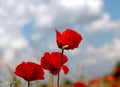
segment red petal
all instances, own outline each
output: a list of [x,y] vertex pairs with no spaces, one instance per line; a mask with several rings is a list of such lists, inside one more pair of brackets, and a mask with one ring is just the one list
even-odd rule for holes
[[85,87],[85,83],[81,82],[75,82],[74,85],[74,87]]
[[[47,51],[41,59],[41,64],[44,69],[49,70],[51,74],[56,75],[58,74],[58,69],[60,65],[60,59],[62,54],[59,52],[55,52],[49,53]],[[63,66],[63,71],[64,69],[66,74],[68,69],[66,71],[66,66],[65,69],[63,65],[68,61],[68,59],[66,55],[63,55],[61,66]]]
[[56,28],[56,38],[57,46],[60,48],[62,48],[63,43],[61,42],[63,42],[61,38],[61,34]]
[[56,38],[58,39],[56,39],[58,47],[61,49],[63,46],[67,45],[69,46],[64,49],[68,50],[70,49],[73,50],[74,48],[78,48],[79,45],[82,39],[82,36],[78,33],[75,31],[71,29],[67,28],[66,30],[61,33],[57,30],[56,31]]
[[[52,52],[51,54],[47,52],[46,52],[42,58],[41,59],[41,64],[43,68],[48,70],[53,69],[58,69],[60,63],[60,59],[62,54],[59,52]],[[68,61],[68,59],[66,55],[63,55],[62,62],[62,64],[60,65],[62,65]]]
[[41,66],[42,65],[37,64],[33,62],[23,62],[17,66],[15,72],[15,74],[19,76],[27,81],[31,81],[44,79],[44,72]]
[[51,57],[49,53],[47,52],[45,52],[43,57],[41,59],[41,64],[44,69],[50,69],[50,65],[52,60],[51,61]]
[[65,65],[64,64],[61,68],[64,72],[65,76],[69,71],[69,68]]
[[61,33],[56,29],[56,33],[57,39],[61,37]]
[[58,70],[50,70],[50,73],[54,75],[57,75],[58,74]]

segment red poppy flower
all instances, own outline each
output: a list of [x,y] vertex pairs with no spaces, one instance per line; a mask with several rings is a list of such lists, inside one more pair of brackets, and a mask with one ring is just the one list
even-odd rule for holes
[[40,80],[44,79],[44,72],[41,66],[41,65],[31,62],[23,62],[17,66],[15,72],[15,74],[19,76],[27,81]]
[[120,87],[120,85],[119,84],[116,84],[112,85],[112,87]]
[[115,79],[116,78],[112,75],[108,75],[107,79],[110,81],[114,81]]
[[114,71],[117,73],[119,73],[120,71],[120,67],[115,67]]
[[97,84],[100,80],[100,78],[94,78],[96,79],[92,79],[90,82],[90,84]]
[[[50,70],[50,73],[54,75],[57,75],[58,74],[58,70],[60,63],[61,53],[57,52],[52,52],[51,54],[47,52],[46,52],[42,58],[41,59],[41,64],[44,69],[49,70]],[[65,65],[64,65],[68,60],[68,58],[64,55],[63,54],[62,60],[61,67],[59,68],[63,70],[65,74],[67,74],[69,70],[67,66]]]
[[[56,38],[56,41],[59,48],[62,49],[63,47],[64,49],[69,50],[70,49],[73,50],[74,48],[77,48],[79,46],[79,43],[81,42],[82,39],[82,36],[75,31],[68,28],[64,32],[61,33],[56,29],[56,36],[57,38]],[[64,48],[65,47],[65,48]]]
[[85,84],[82,82],[76,82],[75,84],[74,82],[74,87],[85,87]]

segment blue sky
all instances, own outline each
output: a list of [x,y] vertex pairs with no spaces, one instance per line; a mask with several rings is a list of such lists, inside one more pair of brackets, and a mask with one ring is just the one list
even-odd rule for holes
[[[119,55],[120,49],[120,13],[119,9],[120,7],[119,5],[120,1],[118,0],[115,1],[111,0],[112,1],[104,0],[57,0],[59,1],[53,0],[30,0],[32,1],[26,0],[10,0],[7,2],[4,0],[0,0],[0,41],[1,39],[0,48],[0,56],[1,60],[0,65],[1,68],[5,68],[5,65],[9,65],[14,69],[16,65],[23,61],[33,61],[39,63],[39,59],[43,56],[44,52],[60,51],[61,50],[57,48],[56,41],[55,31],[56,27],[61,32],[65,30],[66,28],[70,28],[76,31],[82,35],[83,36],[83,40],[78,49],[67,51],[65,51],[65,53],[69,58],[69,62],[66,64],[68,64],[70,68],[70,72],[68,75],[69,78],[71,76],[77,73],[72,71],[77,71],[79,67],[85,66],[85,74],[86,78],[90,78],[94,76],[98,76],[103,75],[110,72],[114,66],[115,63],[119,60],[120,60],[120,53]],[[2,73],[5,71],[3,70],[0,72]],[[74,76],[70,78],[76,79],[74,77]],[[78,71],[81,72],[81,69]],[[12,62],[15,61],[14,63]]]
[[119,0],[113,1],[114,0],[108,1],[110,0],[104,0],[104,6],[103,11],[104,11],[108,13],[111,15],[113,20],[118,19],[120,18],[119,14],[120,15],[119,7],[120,7],[119,5],[120,1]]

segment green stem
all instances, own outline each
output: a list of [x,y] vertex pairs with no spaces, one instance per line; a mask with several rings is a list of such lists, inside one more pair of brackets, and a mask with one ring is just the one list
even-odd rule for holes
[[54,77],[54,75],[50,74],[50,77],[48,87],[53,87]]
[[11,87],[16,87],[16,82],[15,81],[11,83],[10,86]]
[[64,49],[62,49],[62,53],[60,59],[60,63],[58,69],[58,74],[57,83],[57,87],[59,87],[59,83],[60,73],[60,69],[62,62],[63,55],[64,51]]
[[30,87],[30,81],[28,81],[28,87]]
[[16,84],[12,83],[11,82],[10,87],[14,87],[15,85]]

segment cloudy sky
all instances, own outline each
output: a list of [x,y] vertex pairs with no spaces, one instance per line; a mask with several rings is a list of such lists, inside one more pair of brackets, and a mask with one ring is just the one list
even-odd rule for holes
[[[57,29],[62,32],[63,31],[67,28],[71,28],[79,33],[83,36],[83,40],[81,44],[80,43],[79,48],[71,51],[65,51],[65,53],[69,58],[68,64],[67,64],[70,68],[70,72],[68,76],[71,75],[76,75],[76,74],[80,75],[81,69],[81,67],[84,67],[84,72],[86,73],[86,77],[91,77],[97,75],[109,73],[112,69],[114,65],[120,58],[120,10],[119,12],[120,4],[119,6],[120,1],[118,0],[63,0],[0,0],[0,60],[1,58],[0,64],[0,68],[4,68],[3,67],[8,64],[11,65],[15,64],[16,65],[22,61],[34,61],[38,63],[41,56],[43,56],[44,52],[60,51],[61,50],[57,48],[56,42],[55,29]],[[4,71],[0,71],[1,74]],[[75,72],[79,70],[79,72]]]

